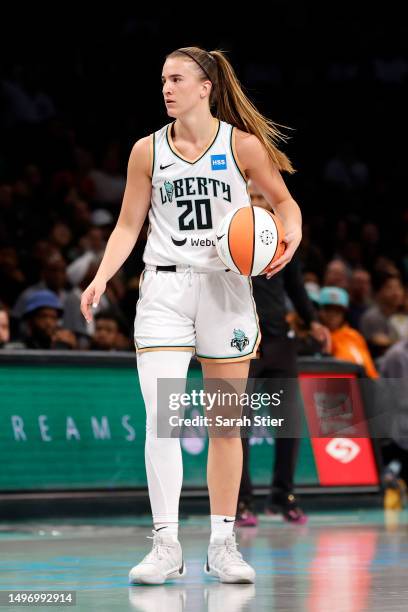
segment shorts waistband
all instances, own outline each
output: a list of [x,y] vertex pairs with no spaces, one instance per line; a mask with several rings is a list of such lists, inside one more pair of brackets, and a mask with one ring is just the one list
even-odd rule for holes
[[154,271],[159,272],[184,272],[189,269],[192,271],[200,273],[206,273],[227,272],[231,271],[229,269],[219,270],[213,270],[204,268],[200,268],[196,266],[192,266],[187,264],[160,265],[145,264],[145,269]]

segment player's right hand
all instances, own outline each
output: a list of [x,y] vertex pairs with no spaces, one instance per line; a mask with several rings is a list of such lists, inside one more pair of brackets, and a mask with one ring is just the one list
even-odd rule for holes
[[100,299],[106,288],[106,282],[102,279],[96,277],[85,290],[82,294],[81,299],[81,311],[84,317],[88,323],[92,321],[92,307],[96,307],[99,303]]

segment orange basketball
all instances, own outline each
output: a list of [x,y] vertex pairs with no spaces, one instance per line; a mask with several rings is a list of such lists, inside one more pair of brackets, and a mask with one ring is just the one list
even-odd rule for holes
[[227,214],[218,227],[216,234],[216,246],[219,257],[230,270],[246,276],[257,276],[265,273],[266,269],[284,253],[286,245],[283,241],[285,236],[282,223],[278,217],[269,211],[256,206],[245,206]]

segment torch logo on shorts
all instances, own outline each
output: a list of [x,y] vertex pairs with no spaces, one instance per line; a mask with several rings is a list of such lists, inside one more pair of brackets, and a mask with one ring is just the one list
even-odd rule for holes
[[232,340],[231,341],[231,347],[235,347],[236,348],[241,352],[243,351],[245,347],[249,344],[249,339],[246,337],[245,332],[239,329],[234,329],[233,332],[234,336]]

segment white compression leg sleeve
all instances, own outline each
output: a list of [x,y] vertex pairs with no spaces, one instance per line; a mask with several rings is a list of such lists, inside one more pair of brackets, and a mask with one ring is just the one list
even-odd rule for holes
[[137,363],[139,379],[146,410],[146,427],[145,460],[149,494],[154,523],[178,523],[179,501],[183,475],[182,456],[179,438],[157,438],[157,379],[162,378],[171,378],[186,379],[192,352],[188,351],[149,351],[137,354]]

